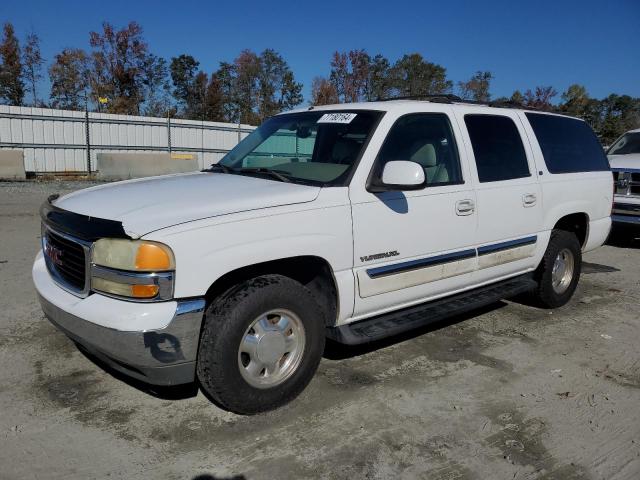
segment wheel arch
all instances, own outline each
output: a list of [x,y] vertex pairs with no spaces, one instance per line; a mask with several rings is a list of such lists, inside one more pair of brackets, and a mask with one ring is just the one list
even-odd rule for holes
[[317,300],[323,312],[326,326],[335,326],[340,308],[337,282],[332,268],[328,261],[322,257],[310,255],[303,255],[271,260],[241,267],[224,274],[214,281],[207,290],[205,298],[208,305],[240,283],[251,278],[267,274],[279,274],[296,280],[308,288]]
[[556,221],[553,227],[554,230],[561,230],[570,232],[576,235],[582,248],[586,246],[589,234],[589,215],[584,212],[575,212],[563,216]]

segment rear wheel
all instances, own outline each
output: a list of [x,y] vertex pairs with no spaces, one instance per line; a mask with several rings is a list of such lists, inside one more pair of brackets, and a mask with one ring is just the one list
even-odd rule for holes
[[207,309],[197,362],[197,374],[203,389],[219,405],[235,413],[252,414],[274,409],[291,401],[306,387],[316,371],[324,349],[325,337],[323,317],[318,304],[308,289],[298,282],[280,275],[263,275],[249,280],[235,287]]
[[539,285],[533,293],[534,299],[537,304],[545,308],[556,308],[564,305],[570,300],[574,293],[580,277],[582,260],[580,244],[575,234],[561,230],[553,230],[551,236],[550,241],[544,256],[534,276]]

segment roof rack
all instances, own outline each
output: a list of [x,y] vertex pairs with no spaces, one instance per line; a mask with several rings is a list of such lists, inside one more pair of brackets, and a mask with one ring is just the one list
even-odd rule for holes
[[462,98],[456,95],[452,94],[421,94],[417,95],[412,95],[400,96],[384,98],[378,98],[377,101],[383,101],[406,100],[427,100],[434,101],[439,103],[443,103],[464,102]]
[[427,100],[432,102],[452,104],[455,103],[462,103],[478,105],[485,105],[490,107],[503,108],[512,108],[530,110],[536,111],[541,109],[535,107],[522,105],[522,104],[509,100],[493,101],[486,101],[466,100],[454,94],[421,94],[419,95],[412,95],[382,98],[378,98],[377,101],[410,100]]

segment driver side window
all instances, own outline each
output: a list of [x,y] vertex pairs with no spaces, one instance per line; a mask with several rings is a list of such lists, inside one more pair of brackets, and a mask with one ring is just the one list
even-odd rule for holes
[[459,155],[449,120],[447,115],[439,113],[408,114],[397,120],[390,130],[380,151],[376,163],[376,171],[379,175],[388,161],[407,160],[420,164],[424,170],[427,187],[460,184],[464,183],[461,173]]

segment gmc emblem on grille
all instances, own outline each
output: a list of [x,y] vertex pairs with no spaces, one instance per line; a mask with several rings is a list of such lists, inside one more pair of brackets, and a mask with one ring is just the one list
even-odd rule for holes
[[62,257],[63,253],[61,250],[53,246],[47,242],[45,246],[45,253],[53,263],[59,266],[63,265]]
[[618,188],[619,188],[623,189],[628,188],[629,184],[630,183],[628,178],[622,178],[618,180],[617,184]]

